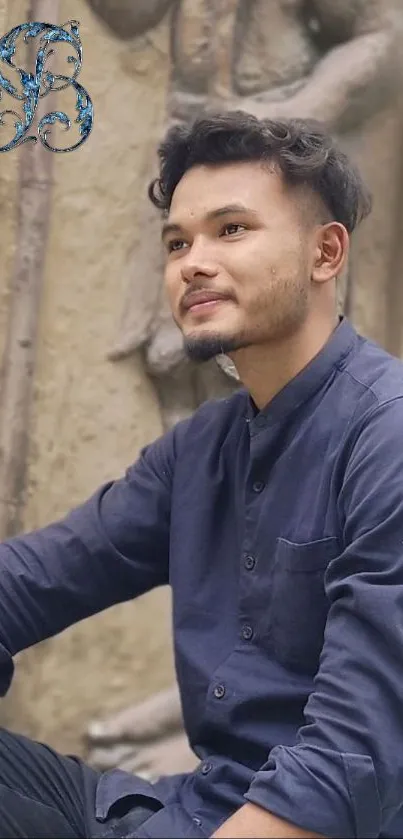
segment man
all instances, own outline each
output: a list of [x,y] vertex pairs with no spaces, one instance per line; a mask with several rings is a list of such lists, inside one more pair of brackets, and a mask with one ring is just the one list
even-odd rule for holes
[[[353,239],[348,266],[339,280],[339,302],[363,333],[399,354],[399,305],[393,306],[393,296],[400,274],[395,261],[396,219],[401,218],[400,203],[401,131],[396,96],[402,74],[397,65],[401,53],[401,28],[403,4],[398,0],[219,0],[86,0],[110,33],[125,43],[126,70],[132,70],[134,88],[138,82],[137,65],[159,47],[169,42],[167,69],[169,76],[164,122],[188,121],[206,111],[241,108],[263,118],[320,117],[341,140],[345,151],[358,161],[374,196],[374,213]],[[187,361],[180,331],[174,324],[163,288],[163,251],[153,244],[159,240],[159,219],[143,195],[137,197],[137,216],[142,223],[133,225],[132,245],[121,285],[125,290],[121,309],[122,313],[111,358],[118,359],[141,350],[158,397],[163,427],[167,430],[208,399],[227,396],[237,383],[219,369],[225,357],[200,365]],[[175,707],[176,688],[169,696],[151,697],[152,706],[161,699],[167,735],[159,713],[150,714],[147,704],[135,702],[88,727],[89,760],[103,770],[117,764],[151,776],[174,770],[167,759],[172,750],[168,738],[180,718],[179,707]],[[188,770],[185,735],[175,758],[185,763],[177,771]],[[161,44],[155,26],[169,28],[169,39],[163,36]],[[395,312],[396,328],[392,325],[389,312]],[[227,375],[234,370],[225,364]]]
[[150,196],[164,215],[165,279],[171,306],[189,357],[200,362],[225,351],[234,363],[245,387],[226,400],[209,402],[144,451],[122,480],[109,483],[61,522],[4,543],[0,549],[0,648],[4,691],[12,676],[12,655],[89,615],[169,581],[172,588],[176,665],[188,738],[201,763],[194,772],[149,783],[118,770],[103,774],[16,735],[0,731],[0,836],[277,837],[393,837],[403,830],[403,618],[403,450],[403,370],[401,362],[359,336],[347,321],[336,317],[336,284],[348,254],[349,236],[371,206],[359,175],[322,129],[311,123],[261,121],[243,112],[200,118],[192,126],[172,128],[160,150],[160,177],[150,186]]

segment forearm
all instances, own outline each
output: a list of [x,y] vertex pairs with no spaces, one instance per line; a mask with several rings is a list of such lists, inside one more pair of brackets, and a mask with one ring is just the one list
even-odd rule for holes
[[333,49],[319,62],[303,88],[293,98],[297,116],[316,118],[325,121],[331,128],[339,130],[352,127],[383,104],[395,85],[391,55],[391,37],[387,31],[368,34],[355,39]]
[[[0,643],[11,656],[47,638],[55,635],[77,622],[113,604],[116,598],[113,582],[115,568],[118,575],[118,561],[113,562],[113,551],[95,531],[92,535],[93,543],[98,542],[92,553],[84,541],[86,528],[91,532],[91,517],[95,505],[89,501],[83,507],[83,513],[78,509],[65,519],[35,532],[16,537],[0,544]],[[84,539],[78,530],[81,526]]]
[[298,92],[290,97],[280,101],[273,101],[271,90],[256,97],[243,97],[238,106],[260,118],[312,118],[326,122],[331,131],[342,131],[353,128],[374,111],[384,105],[396,86],[397,71],[392,57],[393,49],[392,37],[387,31],[360,36],[331,50],[317,65]]
[[213,835],[212,839],[321,839],[320,835],[311,831],[300,828],[278,817],[264,809],[251,803],[247,803],[224,823]]
[[168,574],[168,545],[170,501],[169,472],[173,435],[167,435],[149,447],[127,471],[123,478],[103,485],[85,502],[73,510],[63,519],[34,532],[21,535],[0,544],[0,667],[4,658],[3,647],[7,658],[117,603],[126,601],[167,582]]

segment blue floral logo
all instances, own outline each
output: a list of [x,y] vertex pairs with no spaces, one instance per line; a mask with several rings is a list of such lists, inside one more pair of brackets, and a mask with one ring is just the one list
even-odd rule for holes
[[[3,110],[0,114],[0,127],[6,124],[5,116],[9,115],[14,118],[15,135],[11,141],[0,147],[0,152],[5,152],[17,147],[26,142],[37,142],[38,138],[49,151],[61,153],[69,152],[78,148],[86,141],[93,127],[93,103],[85,88],[77,81],[82,65],[82,46],[79,34],[79,21],[72,20],[62,26],[39,22],[28,22],[15,27],[0,40],[0,101],[4,91],[23,103],[23,115],[13,110]],[[51,126],[57,123],[64,125],[67,132],[71,127],[71,119],[62,111],[49,112],[39,120],[36,134],[29,134],[35,115],[39,100],[53,91],[60,91],[72,86],[76,94],[76,106],[77,116],[75,120],[79,127],[80,138],[75,144],[65,148],[57,148],[48,143],[48,136],[51,132]],[[24,33],[24,41],[40,36],[36,58],[34,74],[16,66],[13,60],[15,56],[17,39]],[[67,56],[67,62],[73,65],[73,71],[71,76],[55,74],[46,69],[50,56],[56,52],[53,46],[59,42],[66,42],[74,47],[75,55]],[[4,64],[17,70],[20,76],[21,90],[17,89],[3,74]]]

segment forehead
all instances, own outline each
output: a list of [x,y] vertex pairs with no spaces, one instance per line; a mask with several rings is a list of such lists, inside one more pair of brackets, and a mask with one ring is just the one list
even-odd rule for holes
[[290,199],[284,187],[281,175],[276,169],[267,164],[243,162],[220,165],[205,165],[195,166],[186,172],[174,191],[169,214],[169,221],[181,223],[203,217],[210,212],[225,205],[241,204],[250,209],[261,213],[273,211],[273,205],[279,208],[281,204],[287,205]]

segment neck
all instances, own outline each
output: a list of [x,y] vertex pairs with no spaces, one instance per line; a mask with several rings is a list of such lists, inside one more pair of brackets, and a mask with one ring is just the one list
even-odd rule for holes
[[310,317],[296,333],[283,339],[263,344],[248,347],[231,354],[231,358],[236,368],[243,386],[248,390],[256,406],[260,410],[264,408],[298,373],[302,371],[317,354],[323,349],[339,322],[338,315],[331,318],[315,321]]

